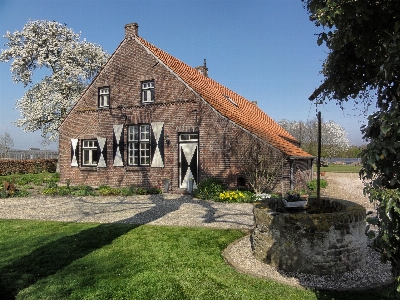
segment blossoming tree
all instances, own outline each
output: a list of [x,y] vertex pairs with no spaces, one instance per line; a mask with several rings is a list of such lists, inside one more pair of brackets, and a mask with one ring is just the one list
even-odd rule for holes
[[[100,46],[80,39],[80,34],[75,33],[65,25],[54,21],[37,20],[27,22],[22,31],[8,32],[3,36],[9,41],[4,45],[9,47],[0,53],[0,62],[7,62],[12,61],[10,69],[14,83],[23,83],[28,89],[21,99],[17,100],[16,107],[20,112],[21,118],[16,121],[17,126],[22,127],[24,131],[34,131],[41,130],[43,137],[47,135],[53,140],[58,137],[57,128],[79,96],[110,56]],[[42,80],[36,83],[33,82],[34,71],[43,68],[48,69]]]
[[[322,157],[329,158],[335,157],[350,147],[350,142],[347,137],[347,133],[345,129],[333,121],[326,121],[321,123],[322,141],[322,148],[321,153]],[[278,122],[281,126],[300,142],[302,149],[313,155],[317,156],[317,149],[318,127],[317,120],[313,120],[305,122],[301,121],[290,121],[285,119]]]

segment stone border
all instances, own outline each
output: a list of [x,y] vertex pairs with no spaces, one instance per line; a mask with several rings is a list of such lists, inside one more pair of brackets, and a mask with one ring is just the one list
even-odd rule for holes
[[233,242],[223,251],[222,255],[227,263],[239,272],[245,274],[269,280],[277,281],[282,283],[300,288],[310,288],[318,290],[347,291],[368,290],[386,287],[392,284],[395,280],[392,275],[390,263],[383,264],[380,260],[380,254],[368,247],[366,251],[366,267],[337,275],[328,275],[322,276],[299,273],[281,271],[267,264],[262,263],[253,256],[250,241],[250,235],[246,236]]

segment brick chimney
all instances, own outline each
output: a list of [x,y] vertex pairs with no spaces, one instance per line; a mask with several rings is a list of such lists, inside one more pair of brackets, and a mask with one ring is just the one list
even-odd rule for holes
[[206,66],[206,59],[204,59],[204,63],[203,66],[200,66],[194,68],[206,77],[208,77],[208,68]]
[[139,27],[137,23],[130,23],[125,25],[125,37],[131,37],[138,36],[138,27]]

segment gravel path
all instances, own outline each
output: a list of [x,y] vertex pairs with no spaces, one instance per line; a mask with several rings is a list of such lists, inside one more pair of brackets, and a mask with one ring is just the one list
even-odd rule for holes
[[143,224],[188,226],[222,228],[251,229],[253,225],[253,204],[230,204],[199,200],[186,195],[162,194],[164,195],[150,195],[121,197],[117,196],[111,197],[56,197],[46,196],[23,198],[10,198],[0,200],[0,219],[32,219],[74,222],[86,222]]
[[321,195],[335,198],[348,200],[359,204],[365,207],[367,211],[371,210],[374,211],[374,206],[369,201],[368,197],[363,194],[363,184],[357,173],[326,173],[326,176],[320,177],[328,181],[328,185],[325,189],[321,189]]
[[[186,195],[164,194],[162,195],[151,195],[123,197],[118,196],[110,197],[62,197],[40,196],[21,198],[0,199],[0,219],[34,219],[73,222],[123,223],[207,227],[213,228],[250,230],[254,227],[253,204],[230,204],[199,200]],[[367,252],[367,267],[335,276],[319,276],[296,273],[283,272],[260,262],[252,256],[249,235],[229,245],[223,254],[227,262],[240,272],[263,278],[279,281],[288,284],[301,287],[312,287],[320,289],[346,290],[371,288],[389,283],[393,280],[391,274],[389,264],[382,264],[379,260],[379,254],[369,248]],[[357,174],[328,173],[324,178],[328,181],[328,188],[321,190],[321,195],[353,201],[365,206],[369,211],[374,209],[362,192],[363,185]]]

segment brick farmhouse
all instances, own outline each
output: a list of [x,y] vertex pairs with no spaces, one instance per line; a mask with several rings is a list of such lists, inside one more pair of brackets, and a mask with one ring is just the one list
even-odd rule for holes
[[176,191],[188,189],[189,180],[193,180],[195,186],[207,177],[217,177],[230,187],[247,186],[240,165],[247,146],[255,140],[267,146],[271,151],[282,158],[282,171],[276,183],[277,189],[287,191],[301,185],[312,177],[312,156],[301,149],[297,140],[276,123],[253,102],[249,101],[210,78],[206,64],[196,68],[191,67],[138,36],[138,25],[134,23],[125,26],[125,37],[108,61],[71,110],[59,128],[59,146],[60,180],[62,184],[68,181],[72,184],[123,186],[133,185],[142,187],[161,186],[164,179],[169,178],[171,189]]

